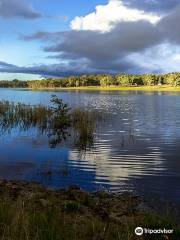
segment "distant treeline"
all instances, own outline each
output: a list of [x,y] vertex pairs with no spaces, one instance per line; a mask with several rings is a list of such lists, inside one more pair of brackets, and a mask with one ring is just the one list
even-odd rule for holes
[[7,87],[26,88],[24,87],[33,88],[55,88],[70,87],[93,86],[150,86],[161,85],[180,86],[180,73],[170,73],[168,74],[146,74],[140,75],[120,74],[114,75],[106,74],[88,75],[76,76],[72,76],[64,78],[50,78],[41,80],[25,81],[20,81],[16,79],[12,81],[0,81],[0,87]]
[[28,87],[28,81],[23,81],[15,79],[15,80],[10,81],[6,80],[1,80],[0,83],[0,87],[3,88],[24,88]]

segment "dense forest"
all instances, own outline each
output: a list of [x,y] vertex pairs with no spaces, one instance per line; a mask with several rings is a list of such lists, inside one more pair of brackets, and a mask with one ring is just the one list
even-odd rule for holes
[[141,75],[119,74],[115,75],[105,74],[100,74],[76,76],[72,76],[65,78],[51,78],[40,80],[26,81],[22,81],[15,79],[12,81],[0,81],[0,87],[11,87],[26,88],[24,87],[31,88],[57,88],[70,87],[93,86],[150,86],[161,85],[180,86],[180,73],[170,73],[168,74],[147,74]]

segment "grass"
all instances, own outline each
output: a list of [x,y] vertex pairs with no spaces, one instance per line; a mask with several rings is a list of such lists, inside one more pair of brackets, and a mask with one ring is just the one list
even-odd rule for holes
[[[55,191],[46,189],[34,184],[30,184],[22,182],[14,182],[0,181],[1,190],[0,195],[0,233],[1,239],[10,240],[97,240],[111,240],[158,239],[180,239],[180,231],[177,224],[173,223],[169,216],[161,217],[154,213],[145,213],[135,210],[140,201],[138,198],[130,195],[116,195],[104,193],[89,194],[76,188],[71,188],[67,190],[63,190]],[[148,235],[136,238],[134,230],[137,226],[152,228],[165,228],[174,229],[175,232],[173,236],[157,235]]]
[[37,90],[47,90],[45,89],[54,90],[82,90],[99,91],[166,91],[164,92],[171,91],[178,92],[180,91],[180,87],[175,87],[167,85],[163,85],[159,86],[129,86],[125,87],[121,86],[91,86],[77,87],[73,87],[55,88],[44,88],[34,89]]
[[93,134],[97,128],[98,122],[102,120],[103,114],[95,112],[89,111],[86,109],[69,109],[67,105],[62,102],[62,100],[54,96],[50,102],[54,104],[50,107],[41,105],[34,106],[22,104],[20,103],[16,104],[12,102],[4,101],[0,101],[0,133],[9,132],[14,128],[16,128],[20,131],[27,131],[31,128],[35,128],[42,134],[47,135],[48,140],[50,148],[55,148],[59,144],[63,143],[67,141],[71,142],[71,144],[76,146],[80,151],[84,151],[93,147],[94,140],[94,136]]

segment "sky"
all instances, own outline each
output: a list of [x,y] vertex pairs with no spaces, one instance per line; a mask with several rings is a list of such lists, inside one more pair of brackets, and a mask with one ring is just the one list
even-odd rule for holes
[[11,80],[17,78],[22,80],[37,79],[48,77],[59,77],[75,75],[102,73],[131,73],[135,74],[150,73],[160,73],[175,72],[179,71],[180,61],[180,18],[180,0],[75,0],[0,0],[0,80]]

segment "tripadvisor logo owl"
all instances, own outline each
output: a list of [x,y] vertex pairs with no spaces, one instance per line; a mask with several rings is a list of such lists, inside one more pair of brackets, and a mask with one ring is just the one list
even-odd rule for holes
[[138,226],[135,230],[135,234],[139,236],[143,235],[143,228],[139,227]]
[[164,229],[166,228],[162,229],[154,229],[144,228],[144,229],[141,227],[137,227],[135,230],[135,234],[138,236],[140,236],[144,234],[173,234],[174,230],[172,229]]

